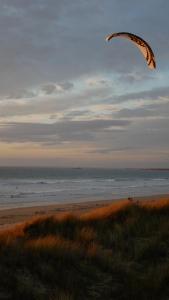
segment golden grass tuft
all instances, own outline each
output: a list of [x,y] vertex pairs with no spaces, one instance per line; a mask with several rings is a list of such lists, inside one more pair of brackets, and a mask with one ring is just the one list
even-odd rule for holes
[[5,229],[0,231],[0,243],[3,244],[8,245],[13,243],[18,239],[23,237],[24,236],[24,232],[23,230],[24,226],[21,222],[21,224],[15,225],[10,228]]
[[88,242],[88,243],[92,241],[96,238],[96,233],[93,228],[92,228],[88,226],[81,228],[77,233],[77,239],[83,242]]
[[87,249],[87,255],[90,257],[97,257],[101,251],[101,247],[97,244],[94,242],[90,244]]
[[35,250],[46,250],[63,249],[63,250],[75,252],[80,250],[80,245],[76,242],[71,241],[63,238],[59,236],[49,235],[47,236],[29,240],[25,242],[25,248]]
[[109,216],[114,215],[121,210],[127,208],[125,207],[131,206],[131,204],[128,200],[124,200],[122,201],[115,202],[112,204],[104,207],[98,208],[97,208],[86,213],[81,216],[81,219],[85,221],[89,221],[91,220],[95,221],[96,220],[108,218]]
[[144,201],[139,204],[141,206],[148,209],[150,208],[157,209],[165,208],[169,207],[169,198],[164,198],[166,199],[153,200],[144,202]]
[[34,239],[33,239],[26,241],[25,246],[28,248],[32,248],[37,249],[41,248],[42,249],[51,249],[57,247],[61,247],[66,246],[64,245],[68,242],[61,238],[56,236],[49,235],[47,236],[38,238]]

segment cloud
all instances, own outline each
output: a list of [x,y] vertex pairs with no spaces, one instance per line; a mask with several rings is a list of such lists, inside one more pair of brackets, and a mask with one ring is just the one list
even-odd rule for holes
[[[109,0],[104,3],[100,3],[96,0],[89,1],[67,0],[57,0],[41,1],[1,0],[0,20],[1,32],[0,55],[0,89],[2,94],[17,88],[24,89],[35,85],[39,85],[43,82],[55,82],[70,81],[81,76],[86,76],[86,74],[103,73],[107,72],[120,73],[125,79],[125,75],[136,70],[147,70],[147,67],[142,58],[139,52],[126,41],[117,40],[108,45],[104,40],[105,35],[114,31],[123,31],[125,27],[127,30],[141,35],[151,43],[157,54],[158,64],[161,71],[161,67],[165,66],[166,59],[169,58],[168,49],[168,14],[169,4],[165,1],[160,2],[149,0],[149,5],[145,7],[145,1],[139,4],[132,1],[123,2],[114,0]],[[159,28],[163,28],[162,32]]]
[[148,109],[141,107],[140,108],[130,109],[124,108],[126,109],[122,109],[114,115],[116,115],[116,117],[121,118],[140,118],[151,117],[158,116],[159,114],[157,110]]
[[[111,148],[113,147],[109,148],[98,148],[87,152],[90,153],[93,154],[91,153],[106,154],[104,155],[110,154],[114,152],[121,152],[133,150],[134,149],[133,145],[132,147],[125,147],[125,146],[120,148],[116,147],[118,148]],[[135,149],[137,148],[136,146]]]
[[31,90],[21,90],[19,91],[15,91],[8,95],[2,98],[1,101],[5,100],[4,99],[4,98],[7,99],[28,99],[33,98],[37,96],[37,93],[35,91]]
[[103,120],[79,121],[75,121],[59,122],[51,124],[29,123],[17,123],[1,124],[0,131],[0,138],[1,142],[18,143],[26,142],[45,143],[49,144],[53,143],[57,145],[58,143],[68,141],[72,142],[75,141],[86,141],[95,140],[95,135],[102,133],[110,133],[114,131],[119,131],[124,129],[132,122],[124,120],[107,120],[101,119]]
[[[87,141],[94,143],[100,154],[111,155],[116,151],[123,152],[125,161],[125,151],[132,151],[137,146],[148,151],[158,146],[162,151],[169,146],[168,139],[168,117],[169,85],[168,64],[166,63],[169,59],[169,20],[168,16],[169,2],[165,0],[157,1],[158,0],[141,1],[108,0],[103,2],[96,0],[56,0],[41,1],[25,0],[2,0],[0,12],[0,116],[1,120],[0,135],[0,141],[9,143],[29,141],[35,143],[56,146],[60,143],[68,142],[73,143]],[[125,30],[141,36],[150,43],[155,54],[157,62],[157,70],[151,72],[139,51],[128,40],[115,39],[109,43],[105,43],[105,36],[112,32]],[[46,124],[53,120],[58,122],[54,124]],[[117,120],[109,120],[113,117]],[[37,123],[42,120],[43,124]]]
[[47,95],[50,95],[56,92],[57,89],[55,84],[51,83],[50,83],[43,85],[41,88],[43,92]]
[[69,90],[73,88],[73,83],[69,82],[64,82],[62,83],[47,83],[41,86],[41,91],[44,92],[45,95],[49,95],[53,94],[62,93]]
[[87,84],[92,87],[95,86],[103,86],[101,85],[105,86],[103,85],[108,85],[109,83],[110,82],[105,79],[91,78],[87,80]]
[[163,87],[159,87],[148,90],[141,91],[137,92],[123,94],[116,97],[115,96],[114,102],[123,102],[131,100],[148,100],[146,99],[152,100],[156,100],[160,98],[167,97],[169,98],[169,86],[165,86]]
[[2,99],[9,99],[13,100],[14,99],[20,99],[35,98],[40,96],[51,95],[55,95],[66,92],[67,91],[73,89],[74,85],[74,84],[70,82],[66,82],[54,83],[50,82],[52,83],[46,83],[36,87],[29,89],[21,90],[17,90],[13,92],[8,95],[3,97]]
[[129,74],[125,73],[127,74],[121,74],[118,76],[118,80],[128,84],[128,83],[130,84],[143,82],[149,80],[155,80],[156,78],[155,76],[146,74],[146,71],[145,73],[141,72],[136,71],[138,72],[127,73]]
[[122,109],[115,113],[114,114],[115,117],[118,118],[123,118],[128,119],[133,118],[137,119],[138,118],[150,118],[155,117],[166,118],[169,114],[169,98],[168,101],[164,102],[154,103],[148,104],[144,104],[140,107],[134,108],[131,109],[127,108]]
[[[0,106],[0,117],[24,116],[31,115],[50,114],[54,114],[66,110],[80,110],[85,107],[87,107],[100,102],[102,98],[103,100],[110,93],[111,89],[107,88],[107,86],[100,86],[86,87],[83,80],[81,82],[82,87],[78,88],[79,82],[75,83],[67,82],[52,84],[47,84],[40,86],[34,88],[29,91],[17,94],[13,94],[8,96],[1,97]],[[10,98],[13,96],[17,96],[17,98]],[[26,99],[21,97],[26,95]],[[29,94],[30,98],[28,99]]]
[[[63,119],[66,120],[64,119],[69,120],[67,119],[71,120],[77,117],[78,118],[86,116],[88,118],[90,116],[91,112],[90,110],[71,110],[66,112],[64,112]],[[56,119],[56,115],[55,118],[53,117],[55,119]]]

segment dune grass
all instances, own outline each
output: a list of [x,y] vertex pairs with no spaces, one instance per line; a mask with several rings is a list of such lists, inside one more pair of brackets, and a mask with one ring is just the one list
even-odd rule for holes
[[81,216],[76,216],[72,214],[67,214],[63,216],[49,216],[37,218],[8,230],[0,231],[0,299],[49,300],[86,300],[90,299],[143,300],[165,300],[169,299],[169,201],[157,201],[144,204],[124,202],[119,202],[113,205],[92,211]]

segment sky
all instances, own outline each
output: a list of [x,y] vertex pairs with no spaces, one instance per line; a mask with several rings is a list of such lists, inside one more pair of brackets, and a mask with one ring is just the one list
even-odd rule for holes
[[[0,153],[0,166],[47,166],[70,167],[151,168],[169,168],[169,20],[168,16],[169,2],[165,0],[104,0],[10,0],[0,0]],[[157,70],[150,70],[139,51],[133,44],[125,39],[115,39],[108,43],[104,39],[109,33],[121,31],[131,32],[140,36],[149,42],[156,56]]]

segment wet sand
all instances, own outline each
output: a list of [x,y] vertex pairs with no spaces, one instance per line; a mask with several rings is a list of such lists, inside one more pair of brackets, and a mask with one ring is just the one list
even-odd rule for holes
[[[0,229],[2,229],[11,226],[11,225],[20,223],[25,221],[33,217],[38,216],[46,215],[59,214],[69,212],[80,214],[96,208],[103,207],[118,201],[119,200],[127,200],[123,198],[124,199],[108,200],[104,200],[92,201],[91,199],[87,201],[78,203],[72,203],[48,205],[38,206],[29,207],[15,208],[4,209],[0,210]],[[169,195],[155,195],[157,196],[152,195],[154,196],[136,197],[129,200],[137,202],[144,201],[168,200],[169,200]]]

